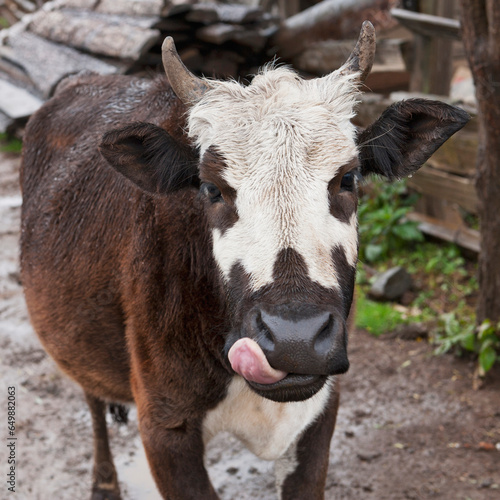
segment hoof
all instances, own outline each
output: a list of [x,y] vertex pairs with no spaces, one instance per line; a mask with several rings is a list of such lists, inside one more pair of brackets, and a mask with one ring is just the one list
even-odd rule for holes
[[100,488],[96,487],[92,488],[91,500],[123,500],[119,491]]

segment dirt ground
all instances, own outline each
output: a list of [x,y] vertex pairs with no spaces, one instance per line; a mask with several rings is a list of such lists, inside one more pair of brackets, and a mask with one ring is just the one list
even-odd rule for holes
[[[326,493],[326,499],[460,499],[482,500],[500,498],[500,431],[500,369],[489,375],[480,391],[472,390],[473,363],[450,356],[434,357],[430,346],[424,342],[377,339],[361,331],[351,334],[349,350],[352,369],[342,379],[342,397],[336,432],[332,443]],[[19,234],[20,198],[17,175],[19,158],[3,155],[0,159],[0,422],[0,436],[4,442],[7,435],[7,387],[16,386],[17,482],[15,494],[9,493],[5,479],[8,468],[5,444],[0,447],[1,480],[0,499],[57,500],[89,499],[92,445],[90,417],[81,390],[61,373],[41,348],[30,326],[19,281],[17,248]],[[221,435],[210,444],[206,459],[213,482],[223,500],[275,499],[272,464],[256,459],[229,435]],[[128,426],[116,424],[109,418],[112,445],[125,500],[159,500],[159,496],[149,473],[137,430],[136,415],[132,407]]]

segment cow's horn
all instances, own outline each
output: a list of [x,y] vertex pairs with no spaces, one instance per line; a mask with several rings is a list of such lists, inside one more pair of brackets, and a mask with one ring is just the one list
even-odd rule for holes
[[376,44],[375,29],[371,22],[364,20],[356,46],[347,60],[341,69],[342,73],[355,73],[360,72],[359,82],[364,82],[372,67],[374,59]]
[[183,103],[190,105],[200,100],[203,95],[209,88],[207,83],[190,72],[183,63],[176,50],[173,37],[166,37],[162,45],[162,60],[166,74],[175,93]]

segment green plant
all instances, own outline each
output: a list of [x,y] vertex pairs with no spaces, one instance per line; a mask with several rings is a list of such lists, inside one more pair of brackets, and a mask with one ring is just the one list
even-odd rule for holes
[[359,227],[361,243],[360,248],[360,258],[369,262],[379,261],[388,257],[389,253],[404,246],[409,242],[423,241],[424,237],[418,228],[418,223],[406,220],[406,216],[412,208],[417,196],[407,196],[406,185],[403,181],[392,183],[383,182],[375,179],[370,184],[369,188],[365,189],[366,194],[362,196],[359,212]]
[[495,325],[490,320],[486,320],[478,327],[477,334],[477,341],[479,345],[478,352],[479,350],[479,375],[483,375],[493,367],[496,361],[500,361],[500,321]]
[[435,351],[436,354],[441,354],[454,349],[460,352],[464,350],[478,354],[479,371],[478,371],[481,376],[488,372],[500,358],[500,322],[494,325],[490,320],[486,320],[476,328],[474,321],[468,321],[460,320],[454,312],[441,315],[439,324],[440,328],[434,339],[438,346]]
[[11,137],[5,133],[0,133],[0,152],[20,153],[22,149],[22,142],[19,138]]
[[438,328],[434,341],[438,346],[435,350],[435,354],[442,354],[447,352],[454,348],[459,350],[474,351],[475,337],[475,326],[474,322],[467,322],[460,320],[454,312],[443,314],[439,317]]
[[360,291],[357,296],[356,309],[356,327],[365,329],[376,336],[389,332],[395,329],[398,325],[406,323],[406,321],[401,313],[395,310],[390,303],[375,302],[369,299]]

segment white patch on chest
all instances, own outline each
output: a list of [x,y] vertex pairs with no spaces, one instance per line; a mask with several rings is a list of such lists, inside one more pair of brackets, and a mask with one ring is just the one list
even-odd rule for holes
[[206,443],[219,432],[228,431],[241,440],[250,451],[260,458],[267,460],[275,460],[283,456],[290,447],[300,436],[305,429],[319,416],[326,406],[331,392],[331,384],[330,379],[316,395],[302,402],[277,403],[259,396],[250,389],[242,377],[236,375],[229,385],[226,398],[215,408],[208,412],[203,423],[203,438]]

